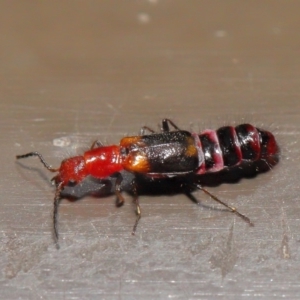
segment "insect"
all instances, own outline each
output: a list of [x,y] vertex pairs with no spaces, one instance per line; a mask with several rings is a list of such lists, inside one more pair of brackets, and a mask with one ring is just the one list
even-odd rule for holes
[[22,155],[16,155],[17,159],[26,158],[32,156],[37,156],[41,162],[49,171],[57,173],[52,179],[56,186],[53,215],[54,233],[56,245],[58,241],[57,217],[59,202],[64,196],[66,189],[74,187],[81,187],[88,177],[99,181],[95,184],[100,190],[109,186],[109,191],[115,193],[117,197],[116,205],[121,207],[124,203],[122,191],[132,192],[137,216],[132,232],[134,234],[141,216],[141,209],[139,203],[137,191],[141,182],[146,182],[154,188],[165,180],[178,179],[181,185],[185,187],[185,192],[188,196],[192,190],[201,190],[215,200],[253,226],[249,218],[237,211],[235,207],[230,206],[213,195],[201,185],[202,178],[208,174],[216,176],[224,171],[236,172],[237,168],[242,169],[243,164],[251,166],[258,162],[265,164],[268,170],[279,161],[279,148],[272,133],[255,127],[249,124],[242,124],[235,127],[229,126],[222,127],[216,130],[205,130],[199,134],[181,130],[169,119],[164,119],[162,123],[161,132],[157,133],[147,126],[141,127],[140,135],[121,138],[119,145],[106,146],[97,141],[92,144],[91,148],[82,155],[73,157],[63,160],[59,168],[54,168],[47,163],[39,152],[32,152]]

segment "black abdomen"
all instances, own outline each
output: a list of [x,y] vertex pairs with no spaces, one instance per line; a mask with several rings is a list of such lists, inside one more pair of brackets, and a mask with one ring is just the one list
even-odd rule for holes
[[200,147],[204,156],[204,162],[197,173],[199,174],[203,174],[207,172],[216,172],[226,168],[232,167],[237,165],[244,161],[253,162],[260,160],[264,160],[268,163],[274,165],[278,160],[279,148],[272,133],[257,128],[249,124],[243,124],[235,127],[229,126],[222,127],[215,131],[213,130],[206,130],[199,135],[200,143]]

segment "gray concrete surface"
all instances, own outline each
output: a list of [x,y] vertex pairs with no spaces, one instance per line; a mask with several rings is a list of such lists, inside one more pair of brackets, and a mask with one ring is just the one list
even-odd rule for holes
[[[1,299],[274,299],[298,299],[300,292],[299,236],[300,232],[299,164],[300,98],[300,25],[298,1],[164,1],[160,0],[136,1],[107,0],[103,1],[0,1],[0,120],[1,128],[0,183],[1,187],[0,234],[1,238],[0,279]],[[143,215],[135,237],[130,234],[134,219],[134,207],[128,194],[126,205],[120,209],[114,206],[115,197],[96,198],[88,197],[76,202],[64,201],[60,208],[60,250],[56,250],[52,237],[52,202],[54,190],[49,181],[51,174],[34,158],[22,162],[23,167],[15,162],[15,155],[38,149],[53,166],[58,166],[62,159],[83,151],[97,138],[106,143],[117,143],[123,136],[136,134],[142,125],[157,127],[163,117],[170,118],[183,128],[197,130],[246,121],[274,132],[282,149],[281,161],[272,171],[251,179],[245,179],[236,184],[223,184],[209,190],[249,216],[256,225],[252,228],[230,213],[196,206],[182,195],[154,197],[144,196],[140,199]],[[200,193],[196,193],[206,206],[218,207]]]

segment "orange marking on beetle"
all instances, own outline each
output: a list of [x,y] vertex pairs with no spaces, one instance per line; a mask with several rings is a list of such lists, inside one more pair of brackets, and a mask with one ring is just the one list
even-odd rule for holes
[[134,145],[132,144],[136,144],[141,141],[141,136],[133,136],[131,137],[125,137],[121,139],[120,143],[120,147],[128,147]]
[[188,144],[187,148],[185,152],[185,155],[190,157],[194,156],[198,156],[198,151],[195,145],[195,142],[193,138],[188,138]]
[[[142,149],[147,146],[142,142],[142,137],[138,136],[133,136],[131,137],[127,137],[123,138],[120,142],[121,156],[121,162],[124,169],[128,171],[139,173],[146,173],[150,172],[150,166],[147,155],[144,153]],[[121,150],[126,150],[124,151]]]
[[133,150],[128,153],[122,162],[123,168],[128,171],[139,173],[146,173],[150,172],[150,165],[148,159],[145,154],[141,151],[137,150]]

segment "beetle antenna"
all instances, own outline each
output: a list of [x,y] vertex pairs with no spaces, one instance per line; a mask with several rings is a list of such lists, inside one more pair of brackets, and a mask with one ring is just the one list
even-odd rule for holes
[[41,162],[44,166],[46,168],[50,171],[52,172],[56,172],[60,169],[56,169],[52,167],[45,161],[43,157],[39,152],[35,151],[33,152],[32,152],[22,155],[18,155],[17,154],[16,159],[26,158],[32,156],[37,156],[40,160]]
[[63,188],[63,182],[59,183],[56,190],[54,199],[53,216],[53,227],[54,239],[56,246],[57,249],[59,249],[58,238],[59,238],[58,229],[57,219],[58,215],[58,209],[61,198],[61,192]]

